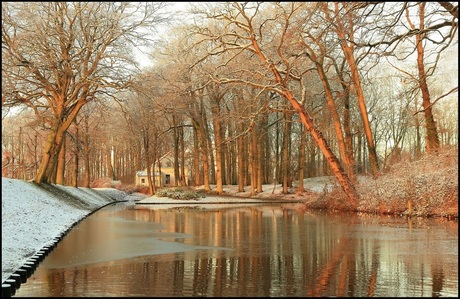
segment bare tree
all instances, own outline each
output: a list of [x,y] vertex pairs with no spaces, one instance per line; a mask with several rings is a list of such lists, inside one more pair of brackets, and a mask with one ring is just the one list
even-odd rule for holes
[[[299,70],[298,57],[301,57],[302,50],[299,46],[298,40],[299,36],[294,24],[298,24],[299,20],[303,18],[304,3],[278,3],[263,5],[259,3],[234,3],[222,5],[215,13],[210,12],[206,15],[211,19],[221,22],[221,25],[216,25],[217,28],[225,28],[225,31],[212,31],[213,27],[208,24],[195,30],[203,37],[203,41],[211,41],[217,45],[209,51],[209,55],[218,55],[222,53],[233,52],[228,58],[228,62],[243,53],[254,60],[257,56],[260,62],[259,68],[250,70],[242,68],[237,72],[233,72],[234,77],[238,73],[238,78],[233,77],[222,78],[213,78],[214,82],[227,83],[243,83],[264,90],[270,90],[281,95],[285,98],[300,117],[300,119],[322,152],[338,181],[349,198],[351,207],[356,208],[359,197],[353,185],[343,169],[339,161],[330,148],[325,138],[314,123],[312,118],[298,100],[292,89],[290,81],[299,77]],[[222,64],[223,68],[227,63]]]
[[[431,99],[427,81],[427,74],[425,68],[425,51],[423,41],[425,34],[417,33],[415,36],[415,42],[417,54],[417,64],[419,87],[422,94],[422,104],[425,117],[426,133],[426,146],[427,152],[433,152],[438,150],[440,144],[437,129],[432,110]],[[419,3],[419,29],[424,31],[425,25],[425,9],[426,3]],[[409,10],[406,6],[406,17],[410,27],[412,30],[416,29],[410,17]]]
[[161,20],[158,13],[165,4],[153,2],[146,3],[112,2],[24,2],[20,3],[5,3],[2,7],[2,75],[8,77],[8,84],[2,85],[2,100],[5,105],[26,105],[35,110],[37,117],[43,117],[43,112],[50,111],[50,117],[46,119],[50,130],[41,163],[33,182],[40,183],[49,183],[55,171],[58,155],[63,143],[63,136],[83,106],[87,103],[97,99],[99,94],[128,85],[131,69],[127,66],[133,63],[129,46],[147,41],[145,29],[158,24]]
[[377,155],[370,124],[363,90],[358,65],[358,61],[355,56],[355,47],[354,38],[356,29],[354,24],[355,22],[357,10],[352,4],[335,2],[333,14],[329,9],[327,3],[322,4],[323,10],[329,23],[337,35],[339,42],[350,70],[351,77],[358,102],[358,106],[362,117],[363,127],[365,133],[369,154],[371,169],[374,176],[376,176],[379,169]]
[[[329,67],[327,63],[327,59],[334,61],[332,57],[334,52],[337,52],[336,47],[338,42],[334,42],[335,37],[331,36],[330,27],[321,17],[317,17],[321,15],[321,5],[319,5],[310,11],[306,17],[308,20],[302,30],[302,37],[301,42],[307,56],[313,63],[323,88],[326,101],[332,120],[333,125],[336,135],[340,157],[344,164],[344,166],[347,171],[348,176],[352,177],[353,173],[352,169],[353,165],[353,160],[350,147],[345,142],[344,130],[349,127],[346,122],[349,118],[345,117],[343,121],[344,123],[344,129],[342,129],[342,122],[339,115],[333,88],[331,85],[331,76],[328,71]],[[344,75],[338,72],[340,70],[336,67],[337,75]],[[341,81],[345,88],[348,88],[345,82]]]
[[[421,92],[422,98],[422,110],[418,111],[424,113],[426,132],[426,146],[428,152],[435,151],[439,148],[439,138],[436,123],[433,116],[430,89],[428,78],[434,74],[441,56],[457,36],[458,22],[458,7],[449,2],[403,2],[390,4],[382,3],[364,3],[351,4],[352,10],[356,9],[361,10],[361,15],[366,16],[370,20],[365,24],[370,24],[366,34],[359,40],[348,39],[354,45],[366,50],[366,53],[373,52],[385,57],[394,56],[400,61],[411,58],[415,52],[417,76],[413,76],[409,70],[397,65],[392,65],[397,69],[408,76],[416,85],[416,90]],[[417,9],[418,23],[410,16]],[[416,37],[411,46],[406,46],[412,37]],[[456,91],[458,87],[450,88],[446,90]],[[376,15],[381,17],[376,19]]]

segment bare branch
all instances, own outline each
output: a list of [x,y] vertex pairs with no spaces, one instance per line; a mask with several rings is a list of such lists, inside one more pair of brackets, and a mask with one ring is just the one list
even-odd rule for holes
[[424,112],[428,109],[432,107],[436,102],[452,93],[458,91],[458,86],[457,86],[445,94],[439,97],[435,100],[429,105],[423,109],[419,110],[412,114],[415,115],[419,113]]

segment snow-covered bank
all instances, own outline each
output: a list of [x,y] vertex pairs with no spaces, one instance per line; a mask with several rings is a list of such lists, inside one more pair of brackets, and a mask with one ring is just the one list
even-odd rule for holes
[[99,208],[115,201],[126,200],[127,194],[119,190],[108,188],[93,189],[85,188],[75,188],[66,186],[40,187],[30,182],[14,179],[2,178],[2,283],[20,267],[24,264],[27,259],[53,239],[69,229],[73,224]]

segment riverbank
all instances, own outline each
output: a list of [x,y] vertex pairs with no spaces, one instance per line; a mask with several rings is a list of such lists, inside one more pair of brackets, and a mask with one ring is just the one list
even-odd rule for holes
[[27,261],[27,259],[56,237],[71,228],[73,224],[81,220],[94,211],[113,202],[127,199],[127,193],[114,189],[100,189],[78,188],[54,185],[41,187],[26,181],[2,178],[2,283],[8,278]]
[[[361,198],[357,208],[357,213],[382,214],[400,216],[425,217],[434,217],[458,220],[458,146],[441,148],[437,153],[425,154],[419,159],[411,161],[409,157],[401,156],[375,177],[368,175],[360,175],[356,177],[355,187]],[[284,194],[281,185],[263,185],[263,191],[254,195],[250,198],[263,199],[300,201],[305,203],[307,209],[312,209],[336,211],[346,211],[350,209],[347,198],[334,176],[324,176],[304,179],[304,191],[298,190],[298,183],[294,182],[293,186],[288,189],[288,193]],[[224,186],[224,196],[250,197],[249,187],[243,192],[238,192],[237,186]],[[211,185],[213,191],[215,186]]]

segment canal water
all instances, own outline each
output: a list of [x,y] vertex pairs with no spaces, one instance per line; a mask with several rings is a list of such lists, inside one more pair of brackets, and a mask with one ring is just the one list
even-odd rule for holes
[[103,208],[82,221],[60,241],[58,245],[40,264],[36,271],[16,292],[17,297],[81,297],[85,296],[122,297],[170,296],[247,297],[375,296],[458,297],[458,222],[429,219],[413,219],[409,221],[404,218],[383,216],[324,213],[305,211],[300,204],[236,204],[228,205],[204,204],[199,206],[149,205],[131,205],[123,203]]

